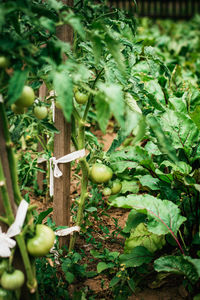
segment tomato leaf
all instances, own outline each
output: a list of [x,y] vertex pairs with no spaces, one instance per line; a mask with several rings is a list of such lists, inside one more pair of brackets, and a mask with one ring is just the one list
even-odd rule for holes
[[53,210],[53,208],[49,208],[45,211],[41,212],[37,218],[36,223],[37,224],[42,224],[42,222],[48,214],[50,214]]
[[103,133],[105,133],[111,113],[110,114],[110,109],[109,105],[105,100],[105,96],[101,93],[97,93],[97,95],[95,97],[95,104],[97,112],[97,118],[99,126]]

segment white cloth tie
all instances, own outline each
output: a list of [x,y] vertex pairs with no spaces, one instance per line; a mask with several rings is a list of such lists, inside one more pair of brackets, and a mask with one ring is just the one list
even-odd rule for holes
[[11,253],[11,248],[15,247],[16,243],[16,241],[10,238],[19,234],[20,233],[23,226],[27,211],[29,203],[23,199],[20,203],[19,207],[18,208],[14,223],[12,224],[11,225],[8,230],[7,233],[3,233],[1,227],[0,228],[0,257],[9,257]]

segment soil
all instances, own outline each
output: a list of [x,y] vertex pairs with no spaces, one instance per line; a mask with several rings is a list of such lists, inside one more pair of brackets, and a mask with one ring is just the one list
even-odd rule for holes
[[[129,212],[128,210],[116,208],[109,208],[105,205],[106,208],[100,208],[98,211],[98,219],[91,213],[88,220],[91,225],[86,227],[91,227],[94,244],[90,241],[82,234],[79,235],[75,248],[76,252],[84,251],[85,255],[81,263],[87,264],[87,271],[96,271],[97,262],[94,263],[94,258],[90,252],[92,249],[96,249],[96,245],[101,242],[102,246],[102,249],[108,249],[109,251],[123,253],[124,237],[118,234],[117,228],[123,229],[125,225]],[[137,288],[136,293],[126,299],[130,300],[171,300],[192,299],[182,284],[182,278],[174,277],[170,276],[161,281],[156,287],[152,285],[155,280],[155,273],[151,279],[151,276],[142,282],[141,286]],[[109,285],[110,280],[106,274],[103,272],[94,278],[89,278],[71,285],[69,287],[70,294],[72,295],[74,291],[85,288],[88,292],[87,295],[93,295],[94,298],[89,298],[103,300],[114,299],[111,292]],[[102,137],[101,131],[96,131],[95,133],[103,147],[104,151],[108,150],[115,136],[112,130]],[[73,204],[80,191],[79,179],[73,175],[73,171],[72,170],[71,193],[72,204]],[[38,208],[37,209],[39,213],[52,206],[50,202],[46,203],[42,202],[42,197],[39,202],[34,196],[31,200],[31,204],[37,204]],[[102,231],[102,227],[107,228],[108,230],[108,234]],[[118,225],[115,224],[114,220],[118,220]],[[106,202],[106,198],[104,197],[104,201]]]

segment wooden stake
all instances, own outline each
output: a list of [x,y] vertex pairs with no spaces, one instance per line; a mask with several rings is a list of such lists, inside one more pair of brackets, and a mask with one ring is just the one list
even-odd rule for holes
[[[41,190],[43,190],[44,186],[44,180],[46,176],[46,173],[38,172],[37,174],[37,178],[38,188]],[[47,89],[45,84],[43,83],[40,88],[39,91],[39,98],[43,101],[45,98],[47,94]],[[46,171],[47,167],[47,163],[45,162],[41,163],[39,165],[40,168]],[[38,152],[41,152],[43,150],[42,146],[38,141],[38,149],[37,147]],[[46,196],[43,201],[44,204],[46,204],[47,200],[47,196]]]
[[[54,178],[54,188],[53,211],[53,219],[57,226],[70,226],[70,209],[71,205],[70,200],[70,163],[66,163],[64,164],[60,164],[59,167],[63,174],[63,176],[59,178]],[[71,127],[69,123],[67,123],[61,110],[56,108],[55,113],[55,126],[60,132],[59,134],[55,134],[54,143],[54,157],[59,158],[69,153],[70,153]],[[73,39],[73,31],[69,26],[65,25],[57,27],[57,37],[62,41],[71,43]],[[68,238],[60,238],[60,246],[66,245]],[[66,5],[73,6],[73,0],[61,0]],[[63,58],[65,61],[66,57]]]

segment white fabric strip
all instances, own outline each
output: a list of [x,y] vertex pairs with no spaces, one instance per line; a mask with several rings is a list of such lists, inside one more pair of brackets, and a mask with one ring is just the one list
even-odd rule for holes
[[74,226],[72,227],[61,229],[55,232],[56,235],[59,236],[66,236],[73,233],[74,231],[79,232],[80,232],[80,227],[78,226]]
[[0,228],[0,257],[9,257],[11,254],[11,248],[15,247],[16,243],[16,241],[10,238],[18,235],[21,231],[21,229],[23,226],[29,204],[23,199],[20,203],[20,204],[17,211],[16,217],[14,222],[9,228],[7,232],[8,233],[3,233],[1,227]]
[[[54,177],[58,178],[62,176],[63,174],[59,168],[58,165],[60,163],[67,163],[77,159],[81,158],[85,156],[85,149],[81,149],[81,150],[76,151],[66,155],[58,159],[57,160],[54,156],[49,159],[50,163],[50,196],[53,196],[54,192]],[[47,161],[47,159],[43,158],[38,158],[38,163],[43,163],[41,162]]]

